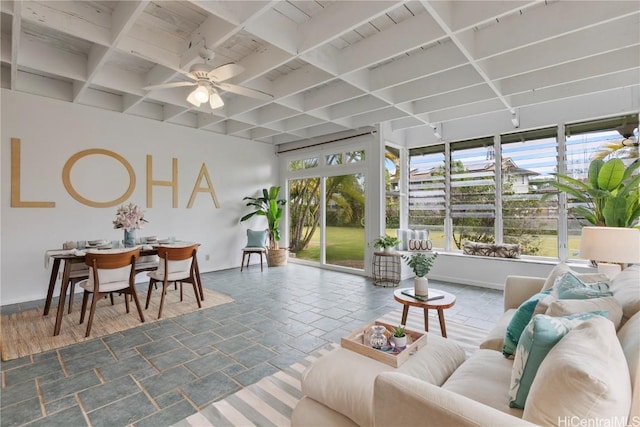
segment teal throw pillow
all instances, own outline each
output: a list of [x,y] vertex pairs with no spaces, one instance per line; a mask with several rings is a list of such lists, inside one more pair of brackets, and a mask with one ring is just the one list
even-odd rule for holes
[[554,289],[559,299],[585,299],[598,298],[611,296],[614,294],[609,291],[609,286],[607,282],[584,283],[580,279],[570,272],[567,272],[555,281]]
[[518,344],[513,364],[509,397],[509,407],[523,409],[530,389],[540,365],[551,349],[571,330],[584,321],[597,315],[606,317],[608,312],[600,311],[578,313],[567,316],[555,317],[539,314],[533,317],[523,332]]
[[254,248],[266,247],[267,237],[267,230],[255,230],[247,229],[247,243],[246,247],[256,247]]
[[537,305],[539,301],[545,298],[551,293],[552,289],[547,290],[534,295],[526,301],[521,304],[514,314],[507,327],[503,347],[503,355],[509,357],[515,353],[518,342],[523,331],[533,316]]

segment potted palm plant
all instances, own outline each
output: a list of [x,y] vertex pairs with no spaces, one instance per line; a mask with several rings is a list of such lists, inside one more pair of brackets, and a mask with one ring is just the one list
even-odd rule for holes
[[268,225],[268,241],[267,262],[270,267],[285,265],[287,261],[287,248],[279,248],[280,232],[279,228],[283,213],[283,207],[287,201],[283,199],[278,199],[280,188],[279,186],[273,186],[268,189],[262,188],[262,197],[244,197],[243,200],[248,201],[245,206],[255,208],[255,210],[243,216],[240,221],[245,221],[257,215],[266,217]]
[[429,256],[422,252],[418,252],[409,256],[402,254],[402,258],[413,271],[416,276],[414,280],[414,293],[418,296],[428,296],[428,280],[426,276],[432,267],[439,253],[435,252]]

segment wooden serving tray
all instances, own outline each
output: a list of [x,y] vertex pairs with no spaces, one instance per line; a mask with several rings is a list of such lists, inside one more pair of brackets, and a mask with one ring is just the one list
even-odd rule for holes
[[377,325],[383,325],[387,330],[387,337],[391,336],[391,331],[396,327],[388,324],[376,321],[354,331],[348,335],[341,338],[341,346],[349,350],[353,351],[380,362],[396,368],[400,366],[413,354],[426,345],[427,338],[426,333],[421,333],[413,330],[405,329],[405,333],[407,334],[409,343],[405,349],[399,352],[393,353],[375,349],[365,340],[365,335],[368,335],[372,326]]

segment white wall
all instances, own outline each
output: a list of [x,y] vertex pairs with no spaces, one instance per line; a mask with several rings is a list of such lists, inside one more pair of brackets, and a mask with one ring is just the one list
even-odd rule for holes
[[[117,206],[105,208],[88,207],[72,198],[63,185],[62,174],[64,164],[75,153],[92,148],[102,148],[118,153],[132,165],[136,178],[135,190],[127,200],[142,205],[150,222],[137,232],[139,236],[156,235],[160,238],[171,236],[200,243],[199,264],[203,272],[240,266],[241,249],[246,242],[246,228],[262,226],[257,219],[244,223],[238,222],[241,215],[247,212],[242,197],[257,194],[257,190],[278,183],[278,161],[272,146],[217,134],[30,95],[2,89],[1,96],[1,140],[0,163],[1,188],[0,305],[43,298],[46,294],[50,270],[44,268],[44,251],[59,247],[66,240],[123,239],[123,231],[112,226]],[[95,155],[80,159],[72,169],[71,181],[75,189],[86,198],[96,201],[114,200],[126,191],[129,179],[124,167],[110,157]],[[21,201],[55,201],[55,208],[11,208],[11,138],[21,138]],[[170,187],[153,187],[153,207],[146,208],[147,180],[146,155],[153,155],[153,180],[171,180],[171,158],[178,158],[178,208],[172,208]],[[192,208],[186,208],[203,162],[207,167],[221,207],[216,209],[209,193],[199,193]]]

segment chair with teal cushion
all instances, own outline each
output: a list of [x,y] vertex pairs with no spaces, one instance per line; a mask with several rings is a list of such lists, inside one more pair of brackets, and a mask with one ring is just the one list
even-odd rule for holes
[[243,270],[246,256],[246,264],[247,269],[250,261],[251,254],[256,253],[260,255],[261,273],[263,270],[263,258],[267,251],[267,244],[268,230],[255,230],[247,229],[247,245],[242,249],[243,253],[241,264],[241,273]]

